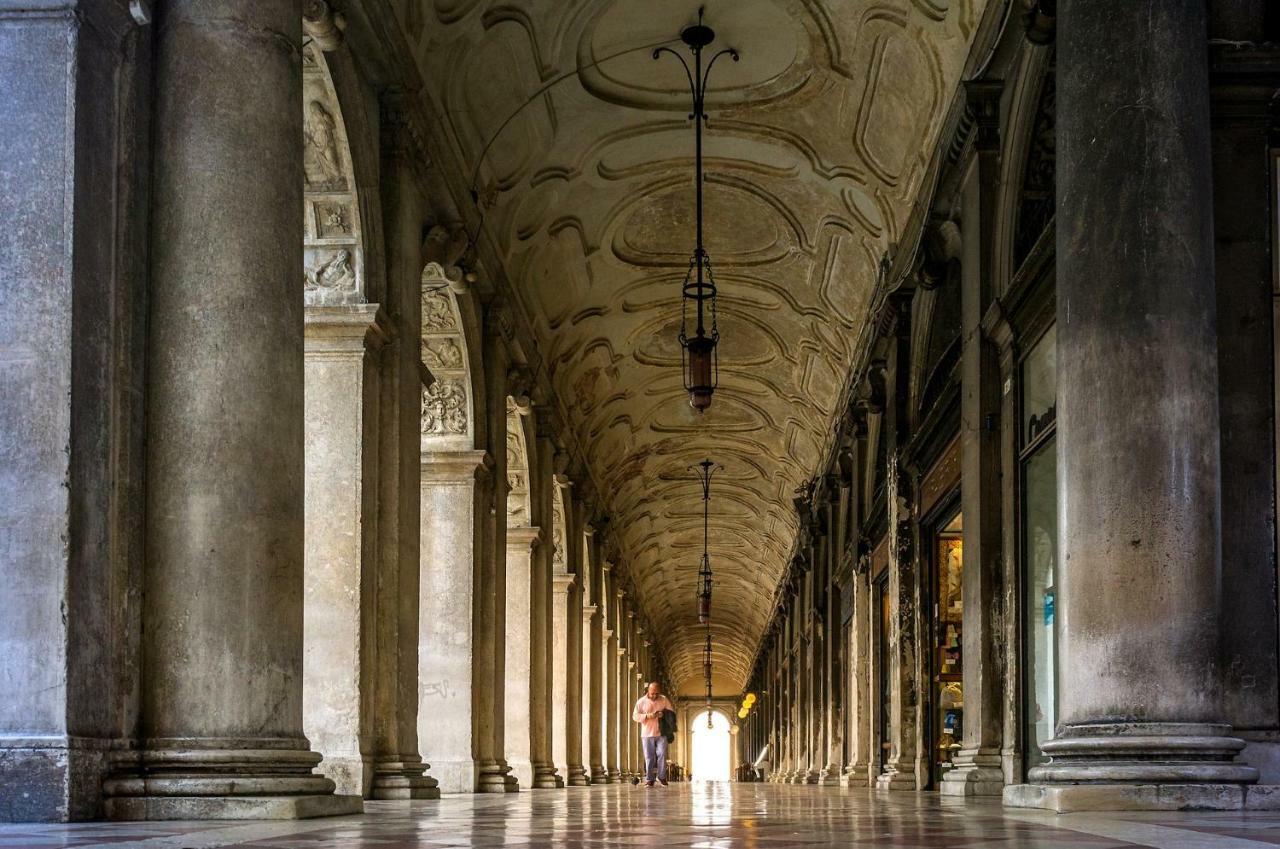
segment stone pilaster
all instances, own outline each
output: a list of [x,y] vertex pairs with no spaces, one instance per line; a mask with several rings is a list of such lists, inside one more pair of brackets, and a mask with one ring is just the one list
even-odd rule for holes
[[573,714],[569,703],[571,691],[570,682],[573,670],[581,670],[581,658],[570,653],[571,631],[581,628],[581,618],[573,602],[576,595],[576,577],[571,574],[555,574],[553,578],[552,619],[552,643],[551,648],[552,672],[551,700],[553,736],[552,741],[552,758],[555,769],[567,778],[571,776],[569,751],[575,738],[580,742],[581,736],[576,727],[570,727]]
[[[1234,3],[1235,20],[1210,19],[1210,68],[1215,250],[1221,432],[1232,436],[1221,441],[1223,609],[1232,612],[1221,620],[1224,717],[1247,744],[1240,758],[1260,770],[1262,784],[1280,784],[1280,682],[1275,675],[1259,676],[1256,670],[1280,668],[1280,637],[1273,625],[1277,620],[1277,596],[1274,591],[1276,546],[1275,509],[1277,471],[1275,425],[1277,411],[1275,329],[1280,323],[1273,237],[1274,155],[1280,124],[1274,97],[1280,86],[1280,47],[1262,33],[1266,17],[1260,6]],[[1225,5],[1213,4],[1209,15],[1228,11]],[[1256,320],[1271,313],[1271,321]]]
[[303,322],[301,249],[280,250],[302,244],[301,7],[296,0],[236,2],[229,11],[192,0],[170,0],[158,8],[155,48],[155,124],[148,380],[147,567],[145,576],[141,740],[136,754],[105,786],[108,816],[131,819],[293,817],[359,811],[359,797],[333,795],[334,782],[312,772],[320,757],[310,750],[302,729],[304,455]]
[[999,350],[983,332],[982,321],[994,297],[990,246],[996,241],[993,231],[1000,172],[998,135],[1001,83],[968,83],[966,96],[978,122],[975,146],[976,166],[962,194],[962,213],[965,235],[961,260],[961,408],[960,423],[964,565],[963,576],[963,736],[960,749],[939,788],[943,795],[1000,795],[1004,784],[1001,755],[1003,671],[1000,667],[1003,622],[1000,617],[1002,582],[1001,387]]
[[492,462],[484,451],[424,451],[421,461],[421,551],[419,685],[418,735],[423,753],[444,792],[472,792],[476,786],[480,768],[475,758],[474,712],[480,699],[476,691],[481,685],[476,677],[474,596],[479,578],[483,516],[491,504]]
[[1131,5],[1094,0],[1062,0],[1058,15],[1057,210],[1057,335],[1060,610],[1059,726],[1043,749],[1053,760],[1028,772],[1031,784],[1006,788],[1005,802],[1062,810],[1093,808],[1241,807],[1258,771],[1233,760],[1244,745],[1225,722],[1217,659],[1222,590],[1218,370],[1205,5],[1194,1]]
[[541,530],[533,527],[509,527],[507,531],[505,644],[506,697],[504,714],[506,759],[514,776],[523,787],[533,787],[531,707],[532,703],[532,657],[534,649],[532,631],[532,606],[531,591],[533,563],[541,543]]
[[0,360],[0,586],[5,587],[6,613],[0,616],[0,681],[0,820],[73,820],[100,817],[102,780],[112,750],[127,747],[137,720],[138,603],[144,543],[143,515],[145,438],[143,329],[145,325],[148,108],[153,83],[147,71],[153,32],[136,26],[124,4],[77,2],[41,3],[0,1],[0,78],[5,81],[0,113],[0,221],[6,222],[0,259]]
[[371,685],[376,673],[374,661],[377,571],[377,475],[376,456],[379,390],[376,373],[376,353],[386,341],[387,327],[376,303],[350,306],[307,308],[305,331],[305,484],[303,728],[312,744],[323,757],[323,769],[340,793],[364,796],[373,782],[375,693]]

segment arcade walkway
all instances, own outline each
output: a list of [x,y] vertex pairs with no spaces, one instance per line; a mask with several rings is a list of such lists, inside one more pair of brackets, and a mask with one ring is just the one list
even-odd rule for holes
[[496,846],[565,847],[659,846],[720,848],[725,847],[849,846],[1038,849],[1113,849],[1140,845],[1168,849],[1237,849],[1280,845],[1280,813],[1245,813],[1066,815],[1004,810],[994,801],[962,803],[943,799],[936,794],[889,794],[773,784],[673,785],[648,791],[628,785],[575,789],[567,793],[524,792],[513,795],[463,795],[410,803],[368,801],[365,815],[296,822],[0,825],[0,849],[47,847],[155,847],[159,849],[200,849],[223,846],[305,849]]

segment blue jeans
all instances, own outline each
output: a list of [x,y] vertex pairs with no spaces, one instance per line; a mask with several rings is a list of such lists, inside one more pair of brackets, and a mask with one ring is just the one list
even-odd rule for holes
[[642,745],[645,763],[645,779],[647,783],[654,783],[655,777],[665,781],[667,772],[667,748],[668,742],[665,736],[660,735],[653,737],[642,737]]

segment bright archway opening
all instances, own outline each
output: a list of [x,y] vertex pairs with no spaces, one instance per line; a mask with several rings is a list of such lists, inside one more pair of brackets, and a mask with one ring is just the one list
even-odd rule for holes
[[730,757],[731,737],[729,720],[719,711],[703,711],[697,715],[691,726],[692,740],[692,780],[696,782],[728,782],[731,772]]

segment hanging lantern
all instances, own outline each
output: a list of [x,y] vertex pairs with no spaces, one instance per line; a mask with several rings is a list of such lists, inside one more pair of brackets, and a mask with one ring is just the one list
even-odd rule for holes
[[739,719],[743,719],[747,718],[748,714],[748,709],[744,707],[739,710],[737,715]]
[[[736,50],[728,48],[713,55],[703,70],[703,50],[715,40],[714,30],[702,24],[702,9],[699,9],[699,23],[681,31],[681,38],[694,57],[693,69],[680,54],[668,47],[661,47],[652,52],[655,60],[664,52],[675,56],[685,69],[689,81],[693,107],[691,115],[695,129],[695,203],[696,243],[682,288],[682,313],[679,340],[681,346],[684,387],[689,394],[690,405],[700,414],[709,408],[718,382],[718,362],[717,349],[719,338],[716,311],[716,290],[710,257],[704,247],[704,226],[702,133],[707,119],[705,111],[706,84],[716,59],[727,54],[736,62],[740,57]],[[691,312],[693,320],[693,335],[689,334]]]
[[710,618],[712,589],[713,584],[709,556],[709,497],[711,479],[717,467],[707,458],[699,464],[704,506],[704,549],[698,575],[698,620],[700,624],[707,624]]
[[712,719],[712,644],[709,624],[706,633],[706,638],[704,652],[704,667],[706,694],[707,726],[708,730],[713,728]]

